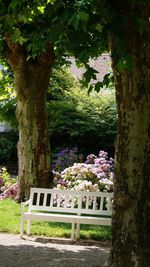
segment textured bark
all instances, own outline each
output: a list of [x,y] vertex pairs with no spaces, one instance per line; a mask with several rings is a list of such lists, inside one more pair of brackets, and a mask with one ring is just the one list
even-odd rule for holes
[[[114,208],[112,222],[112,247],[109,262],[104,266],[119,267],[150,267],[150,32],[145,30],[140,36],[131,26],[125,29],[126,37],[125,45],[128,53],[134,57],[134,66],[131,71],[127,70],[120,72],[117,70],[116,59],[112,57],[112,65],[115,79],[116,97],[118,108],[118,133],[116,143],[116,156],[115,179]],[[110,45],[112,54],[117,50],[117,41],[111,33],[110,40]],[[130,25],[132,25],[129,20]]]
[[46,91],[48,87],[50,75],[50,72],[54,58],[52,49],[49,47],[45,53],[35,60],[26,61],[26,54],[23,48],[19,45],[13,45],[9,39],[7,39],[7,58],[9,63],[13,68],[15,79],[15,85],[17,100],[16,116],[18,121],[19,135],[18,150],[19,172],[19,186],[20,190],[19,195],[19,201],[27,198],[29,194],[29,190],[31,186],[42,187],[49,187],[52,182],[52,179],[50,169],[50,151],[47,122],[47,117],[45,103]]

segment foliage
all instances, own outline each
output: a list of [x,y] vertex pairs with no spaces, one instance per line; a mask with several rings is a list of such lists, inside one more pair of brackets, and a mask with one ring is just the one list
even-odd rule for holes
[[17,122],[15,116],[16,102],[16,98],[13,96],[9,94],[10,95],[5,96],[5,98],[2,98],[1,96],[0,105],[0,121],[7,122],[11,128],[12,129],[16,131],[17,129]]
[[[63,89],[64,90],[59,89],[59,94],[58,89],[55,91],[52,90],[49,92],[51,101],[48,102],[49,129],[51,137],[51,141],[52,149],[55,149],[56,145],[61,147],[63,142],[64,146],[77,145],[81,152],[85,154],[91,153],[91,151],[98,153],[99,146],[103,149],[107,149],[112,156],[114,153],[114,142],[116,134],[117,122],[117,113],[115,99],[114,89],[102,89],[99,93],[93,92],[88,95],[86,88],[81,88],[78,82],[74,80],[73,86],[68,87]],[[57,73],[61,73],[59,70]]]
[[48,88],[47,97],[47,101],[48,103],[52,101],[61,100],[64,98],[65,94],[65,92],[69,92],[70,90],[70,88],[75,88],[78,86],[80,86],[78,81],[77,80],[71,72],[69,68],[70,64],[69,61],[67,65],[67,63],[61,64],[56,63],[52,71],[52,73],[50,79],[50,83]]
[[1,164],[6,165],[7,163],[7,165],[18,162],[17,161],[17,148],[18,134],[14,131],[11,130],[11,131],[5,133],[1,133],[0,138],[0,160]]
[[3,66],[0,70],[0,121],[6,121],[11,127],[16,128],[17,126],[15,115],[16,101],[16,99],[14,89],[14,79],[12,71],[6,66]]
[[12,178],[8,172],[7,171],[5,167],[3,167],[0,171],[0,200],[7,199],[5,198],[10,198],[15,199],[17,195],[18,191],[18,185],[17,178]]
[[[69,69],[65,64],[62,66],[57,66],[53,69],[47,94],[47,106],[49,130],[52,150],[52,155],[57,150],[68,146],[70,147],[78,145],[77,146],[84,155],[93,152],[98,154],[99,147],[107,150],[113,157],[114,151],[114,142],[116,134],[117,122],[117,114],[114,89],[113,88],[107,89],[101,89],[100,93],[92,92],[88,95],[86,88],[82,87],[72,74],[71,74]],[[10,125],[16,129],[17,125],[15,115],[16,101],[14,97],[14,93],[12,93],[11,99],[8,93],[0,102],[0,119],[3,121],[7,121]],[[3,153],[1,158],[5,163],[10,161],[9,153],[6,153],[3,158]],[[6,138],[4,151],[11,139],[10,135],[8,139]],[[4,152],[1,149],[0,155]],[[13,141],[12,146],[16,146]],[[11,151],[11,143],[9,147]],[[14,139],[17,142],[16,136]]]
[[[108,152],[100,151],[98,157],[93,154],[88,155],[85,163],[73,163],[76,161],[82,161],[82,155],[77,155],[77,148],[73,148],[71,149],[67,148],[57,153],[57,158],[55,162],[53,170],[54,176],[54,182],[57,186],[57,188],[62,189],[82,190],[95,191],[113,191],[113,158],[108,159]],[[13,198],[15,199],[17,197],[18,189],[18,185],[17,178],[12,178],[5,167],[2,167],[0,175],[0,199]]]
[[[78,66],[85,65],[86,71],[84,75],[83,84],[89,87],[90,92],[94,86],[96,91],[99,91],[101,87],[105,86],[108,87],[109,81],[112,77],[109,80],[109,72],[106,76],[103,82],[98,82],[95,86],[89,85],[90,80],[96,77],[95,75],[97,71],[89,66],[89,58],[97,57],[103,52],[108,51],[108,45],[107,26],[104,19],[99,17],[99,3],[91,1],[82,1],[74,0],[70,2],[57,0],[44,2],[43,0],[30,4],[25,0],[21,3],[18,4],[18,1],[13,0],[8,3],[2,4],[0,24],[1,25],[0,30],[0,51],[2,55],[2,63],[6,62],[8,46],[10,50],[12,43],[22,46],[26,52],[27,60],[31,62],[38,59],[39,56],[46,51],[47,47],[51,47],[54,49],[56,61],[60,63],[62,61],[68,61],[68,56],[73,55],[75,56]],[[109,13],[105,9],[105,4],[104,6],[100,4],[101,15],[104,11],[104,16]]]
[[36,1],[30,3],[27,0],[21,1],[12,0],[8,2],[6,1],[1,3],[0,20],[0,36],[1,46],[10,40],[21,45],[25,48],[29,60],[34,59],[47,49],[47,45],[51,44],[55,49],[55,54],[58,58],[59,55],[66,55],[66,53],[74,53],[77,58],[82,62],[87,63],[90,54],[92,57],[97,55],[107,47],[106,36],[105,30],[99,17],[95,11],[95,7],[92,7],[90,1],[80,1],[76,0],[72,1],[61,1],[57,0],[53,1]]
[[[141,100],[143,100],[144,117],[147,117],[147,111],[149,80],[149,22],[150,0],[105,1],[103,0],[67,1],[63,0],[43,1],[12,0],[10,1],[2,1],[0,12],[0,43],[9,45],[9,36],[13,42],[15,42],[26,49],[26,54],[29,59],[34,59],[46,49],[48,44],[52,44],[55,49],[56,55],[73,53],[78,59],[86,64],[90,56],[93,57],[110,47],[113,60],[113,65],[115,74],[119,116],[119,134],[124,134],[125,138],[117,143],[117,154],[119,155],[117,159],[118,173],[116,200],[117,203],[119,190],[127,192],[132,196],[134,177],[137,178],[136,186],[133,204],[127,209],[118,208],[119,204],[117,206],[113,222],[114,233],[112,240],[113,246],[109,265],[116,265],[120,263],[123,266],[133,266],[134,262],[137,266],[148,265],[147,257],[148,253],[148,241],[147,237],[149,233],[149,192],[148,181],[149,177],[147,171],[149,164],[149,158],[144,156],[149,154],[149,148],[146,144],[148,139],[147,134],[149,126],[149,121],[143,120],[144,130],[133,138],[126,136],[128,132],[139,129],[138,120],[138,112],[133,124],[131,123],[135,113],[131,112],[137,108],[142,112],[141,105]],[[135,164],[135,156],[131,157],[131,151],[140,143],[142,143],[136,154],[142,165],[140,174],[135,176],[135,171],[137,164]],[[141,200],[144,206],[140,205],[141,211],[135,213],[135,218],[132,217],[134,207],[137,211]],[[128,109],[131,120],[128,120],[128,131],[127,130],[125,119]],[[134,164],[129,169],[129,160],[134,159]],[[119,94],[119,89],[124,97],[125,101],[121,100]],[[87,74],[93,77],[95,71],[91,71]],[[134,107],[130,107],[129,97],[134,105]],[[136,77],[142,73],[141,78]],[[123,85],[123,91],[119,88]],[[140,193],[144,191],[144,196]],[[108,35],[109,37],[109,46],[108,43]],[[141,231],[137,231],[140,227]]]
[[56,173],[55,176],[54,180],[56,184],[56,187],[60,189],[82,190],[95,191],[112,191],[113,189],[113,161],[112,159],[108,160],[108,153],[103,151],[100,151],[98,157],[92,154],[87,156],[87,159],[85,163],[74,163],[74,165],[62,171],[60,174]]

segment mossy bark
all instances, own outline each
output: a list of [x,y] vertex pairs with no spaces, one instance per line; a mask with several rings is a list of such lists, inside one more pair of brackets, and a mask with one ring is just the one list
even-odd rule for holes
[[8,61],[14,71],[16,95],[17,100],[16,117],[18,122],[19,134],[18,150],[19,180],[19,193],[18,197],[20,201],[29,197],[29,190],[31,186],[40,187],[49,187],[52,183],[52,179],[50,161],[50,149],[48,131],[46,107],[46,92],[48,87],[51,69],[53,64],[54,56],[52,49],[49,47],[46,52],[34,60],[27,61],[27,57],[23,48],[19,45],[13,45],[9,39],[7,43],[8,47],[8,51],[7,55]]
[[[115,174],[114,206],[112,220],[112,247],[109,260],[106,266],[115,267],[150,267],[150,31],[144,31],[141,35],[131,27],[126,31],[126,50],[129,55],[132,55],[133,61],[133,67],[130,71],[128,68],[121,71],[118,68],[116,58],[112,56],[112,64],[115,79],[116,97],[118,109],[118,131],[116,143]],[[112,33],[110,36],[110,44],[112,55],[117,51],[117,43]]]

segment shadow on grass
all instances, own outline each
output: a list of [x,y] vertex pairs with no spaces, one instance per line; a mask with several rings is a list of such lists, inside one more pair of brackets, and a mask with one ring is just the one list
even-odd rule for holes
[[0,244],[0,267],[52,267],[50,266],[57,267],[101,267],[107,259],[108,255],[108,249],[100,247],[94,246],[78,246],[75,244],[69,244],[61,243],[58,239],[53,243],[51,239],[47,239],[47,243],[42,242],[42,238],[33,240],[35,241],[26,239],[18,241],[12,245],[12,243],[5,245]]

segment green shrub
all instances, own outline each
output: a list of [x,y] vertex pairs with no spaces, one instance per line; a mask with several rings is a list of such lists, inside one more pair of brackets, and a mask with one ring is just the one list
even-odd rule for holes
[[[102,89],[99,93],[95,92],[91,92],[89,96],[87,93],[87,89],[82,87],[70,72],[66,66],[62,66],[54,69],[47,94],[47,105],[50,140],[52,152],[60,150],[66,147],[73,147],[77,146],[81,154],[86,155],[92,153],[98,154],[100,148],[107,151],[112,156],[114,156],[114,146],[117,124],[117,114],[114,89]],[[0,100],[0,119],[5,120],[13,127],[17,127],[15,116],[15,112],[16,102],[14,93],[7,92]],[[10,137],[5,137],[0,140],[0,162],[6,164],[13,159],[17,160],[16,146],[17,142],[16,137],[14,140]]]
[[16,132],[12,131],[10,132],[4,133],[0,135],[0,163],[1,165],[5,165],[18,162],[17,161],[17,144],[18,136]]
[[59,99],[48,102],[49,129],[51,140],[52,150],[58,146],[61,148],[69,146],[78,146],[80,153],[87,154],[94,153],[98,153],[100,147],[108,152],[112,157],[114,154],[114,145],[116,133],[117,125],[117,113],[115,99],[115,95],[114,90],[106,89],[98,93],[94,92],[88,95],[86,89],[81,89],[77,83],[75,87],[71,87],[70,89],[63,92],[63,98],[60,97]]

